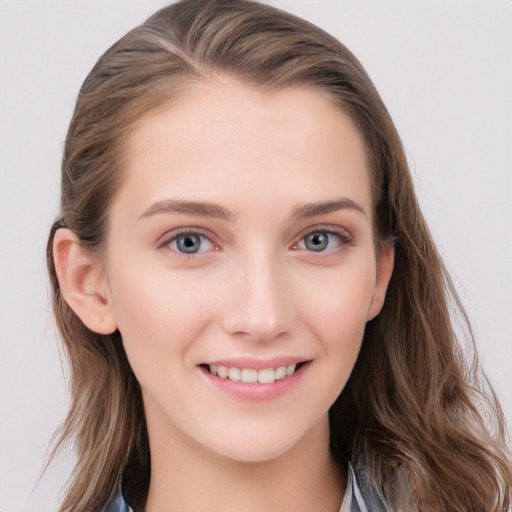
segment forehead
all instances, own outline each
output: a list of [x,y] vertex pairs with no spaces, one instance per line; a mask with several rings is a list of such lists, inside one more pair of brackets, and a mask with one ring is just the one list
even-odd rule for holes
[[367,159],[362,137],[352,121],[334,102],[328,94],[316,89],[303,87],[263,90],[232,82],[212,82],[196,85],[179,97],[138,121],[128,138],[125,183],[123,188],[128,189],[133,204],[181,196],[214,201],[233,199],[234,195],[250,197],[260,191],[272,195],[277,200],[288,198],[297,202],[311,202],[330,194],[337,197],[354,195],[371,211],[371,203]]

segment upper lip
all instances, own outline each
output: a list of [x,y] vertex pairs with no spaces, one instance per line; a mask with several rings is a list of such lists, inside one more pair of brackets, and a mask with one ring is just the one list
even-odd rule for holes
[[269,368],[276,368],[293,364],[304,363],[310,361],[310,359],[292,356],[282,356],[269,359],[247,358],[239,358],[221,359],[204,362],[203,364],[219,366],[224,366],[229,368],[233,367],[241,369],[247,368],[248,369],[254,369],[259,370]]

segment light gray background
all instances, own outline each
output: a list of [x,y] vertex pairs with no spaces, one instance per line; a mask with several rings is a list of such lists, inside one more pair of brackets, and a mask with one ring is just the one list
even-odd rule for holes
[[[386,0],[276,0],[271,3],[306,17],[338,37],[358,56],[374,80],[398,127],[417,181],[421,203],[439,246],[458,284],[474,325],[483,362],[512,422],[510,318],[512,314],[512,245],[511,241],[512,157],[512,2],[508,0]],[[49,436],[65,412],[66,395],[49,309],[44,253],[47,233],[57,211],[60,154],[78,88],[99,55],[124,33],[166,3],[161,0],[0,0],[0,352],[0,512],[36,512],[57,510],[56,496],[71,467],[71,458],[64,458],[46,474],[38,488],[31,494]]]

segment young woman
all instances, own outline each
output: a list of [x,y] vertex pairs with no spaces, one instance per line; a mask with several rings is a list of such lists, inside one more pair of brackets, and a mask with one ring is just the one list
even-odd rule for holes
[[467,361],[460,344],[472,339],[463,312],[419,210],[400,140],[380,97],[359,62],[342,44],[311,24],[270,7],[242,0],[185,0],[162,10],[124,37],[103,55],[83,84],[68,133],[62,167],[61,214],[50,231],[48,258],[56,317],[72,368],[72,404],[59,441],[74,440],[79,459],[60,511],[120,510],[171,511],[292,510],[296,511],[407,510],[507,511],[510,505],[511,469],[501,411],[475,364]]

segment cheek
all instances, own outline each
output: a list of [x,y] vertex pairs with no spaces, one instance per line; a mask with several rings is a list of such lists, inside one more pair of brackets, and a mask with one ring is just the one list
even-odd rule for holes
[[341,267],[335,272],[327,272],[323,275],[316,275],[314,279],[305,279],[300,296],[301,308],[305,317],[314,325],[325,333],[332,332],[336,337],[335,333],[341,331],[362,333],[366,322],[375,287],[375,265],[370,257],[366,257],[355,264]]
[[375,268],[370,257],[367,262],[340,268],[338,272],[330,274],[329,278],[321,279],[317,276],[316,286],[303,287],[301,313],[308,329],[320,343],[322,372],[325,378],[325,392],[332,404],[342,390],[351,373],[359,353],[375,285]]
[[138,366],[144,374],[148,367],[169,369],[170,365],[177,363],[186,364],[193,342],[209,324],[215,314],[212,309],[216,302],[211,293],[189,277],[169,272],[146,272],[140,267],[131,271],[120,268],[112,276],[112,307],[128,357],[138,378],[139,378]]

